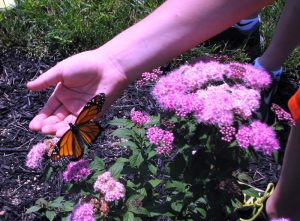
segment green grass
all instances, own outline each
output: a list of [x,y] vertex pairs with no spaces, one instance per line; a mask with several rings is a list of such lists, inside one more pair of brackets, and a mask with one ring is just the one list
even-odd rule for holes
[[[122,31],[148,14],[155,8],[161,4],[164,0],[100,0],[87,0],[83,1],[77,0],[66,0],[62,1],[48,0],[17,0],[17,7],[11,10],[0,12],[0,47],[6,48],[20,48],[25,49],[27,53],[36,56],[50,56],[57,53],[65,57],[80,51],[86,50],[98,47]],[[238,61],[250,62],[250,60],[243,46],[236,50],[230,50],[226,46],[218,45],[200,46],[195,48],[176,59],[172,65],[176,66],[187,61],[192,57],[198,57],[207,54],[214,54],[218,53],[229,54]],[[264,50],[269,43],[284,4],[284,0],[280,0],[262,10],[261,14],[263,22],[261,28],[261,32],[265,40]],[[285,69],[290,71],[299,70],[300,51],[299,46],[291,55],[285,64]]]
[[62,1],[48,0],[19,0],[15,9],[0,13],[0,43],[4,48],[15,47],[22,47],[27,49],[27,51],[39,56],[46,55],[58,52],[65,55],[92,48],[99,46],[104,43],[123,30],[148,14],[162,2],[158,0],[151,0],[144,4],[138,2],[133,0],[128,1],[118,0],[104,0],[100,1],[94,0],[66,0]]

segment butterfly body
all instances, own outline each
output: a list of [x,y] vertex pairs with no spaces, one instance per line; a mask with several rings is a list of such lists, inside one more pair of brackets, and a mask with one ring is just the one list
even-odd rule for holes
[[77,160],[83,156],[85,148],[91,145],[92,142],[98,137],[102,130],[101,126],[96,122],[94,120],[98,114],[101,112],[103,104],[105,100],[105,95],[101,93],[101,94],[97,95],[91,100],[86,104],[78,116],[74,124],[69,123],[70,129],[65,132],[65,133],[58,142],[55,149],[51,155],[51,161],[55,163],[60,161],[60,160],[65,158],[73,160]]

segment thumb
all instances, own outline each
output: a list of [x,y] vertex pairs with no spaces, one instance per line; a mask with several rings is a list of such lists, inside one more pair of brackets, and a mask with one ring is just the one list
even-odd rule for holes
[[58,82],[62,82],[63,80],[62,76],[61,71],[58,65],[55,66],[44,73],[38,77],[38,78],[27,83],[27,88],[31,90],[37,91],[45,89],[57,84]]

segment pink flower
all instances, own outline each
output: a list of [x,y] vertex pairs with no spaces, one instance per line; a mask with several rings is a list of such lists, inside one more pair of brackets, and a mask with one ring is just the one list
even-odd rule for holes
[[69,163],[67,167],[67,168],[63,174],[63,177],[66,182],[74,181],[77,182],[84,179],[85,178],[91,174],[91,171],[88,164],[88,161],[83,159],[78,161]]
[[280,148],[279,143],[279,141],[277,140],[275,132],[266,124],[259,121],[255,121],[249,126],[244,126],[240,129],[236,135],[236,138],[238,142],[241,147],[247,148],[251,145],[255,150],[263,152],[265,155],[269,155],[274,151],[279,149]]
[[276,219],[271,219],[271,221],[290,221],[290,219],[284,218],[274,218]]
[[274,103],[272,103],[271,109],[276,115],[278,119],[278,120],[283,121],[289,122],[287,123],[292,127],[293,125],[294,127],[296,123],[295,122],[291,115],[278,105]]
[[46,151],[46,147],[45,143],[39,143],[35,145],[34,145],[30,151],[27,156],[26,165],[28,167],[32,169],[35,169],[41,166],[41,163],[44,155]]
[[[152,93],[155,98],[163,109],[175,112],[177,116],[184,117],[192,113],[199,123],[209,124],[221,126],[231,126],[236,116],[243,119],[248,119],[252,116],[252,112],[256,110],[259,106],[260,96],[260,90],[268,86],[270,82],[270,76],[266,72],[256,69],[252,65],[233,63],[225,65],[215,61],[210,61],[206,62],[199,62],[193,65],[184,65],[165,76],[160,78],[153,89]],[[230,85],[224,82],[231,82]]]
[[93,215],[93,208],[92,204],[88,203],[82,203],[84,204],[80,204],[75,207],[71,215],[70,215],[68,220],[71,221],[95,221],[95,219]]
[[165,153],[167,154],[171,152],[172,148],[172,144],[174,140],[174,136],[173,133],[165,130],[163,130],[157,127],[152,127],[147,129],[147,138],[149,139],[150,143],[154,144],[156,146],[156,150],[158,154],[162,154]]
[[260,90],[265,89],[269,86],[271,82],[271,78],[267,71],[255,68],[253,65],[247,64],[241,64],[236,62],[232,62],[232,63],[227,64],[227,69],[226,76],[231,79],[234,80],[238,80],[243,81],[244,85],[250,87],[250,88]]
[[163,73],[159,68],[156,69],[152,70],[152,72],[146,72],[142,73],[142,79],[138,80],[136,83],[138,87],[142,87],[146,82],[154,82],[159,78],[157,77]]
[[110,202],[118,200],[125,197],[125,188],[123,184],[117,181],[112,177],[110,172],[106,172],[96,178],[98,179],[96,181],[94,184],[94,190],[99,192],[103,194],[104,196],[105,201]]
[[137,111],[131,111],[130,115],[132,122],[136,124],[137,126],[141,126],[150,121],[150,117],[148,115],[141,113],[143,112]]
[[230,142],[233,138],[236,133],[236,128],[235,128],[231,126],[222,126],[220,129],[220,133],[222,134],[222,138],[221,139],[227,142]]

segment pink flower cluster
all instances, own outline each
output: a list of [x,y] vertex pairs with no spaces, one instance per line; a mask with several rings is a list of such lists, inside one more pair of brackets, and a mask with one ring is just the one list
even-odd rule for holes
[[139,111],[131,111],[130,115],[132,122],[138,126],[141,126],[150,121],[150,117],[147,115]]
[[294,120],[291,115],[278,105],[274,103],[273,103],[271,107],[271,109],[276,115],[278,119],[278,120],[283,121],[289,122],[288,123],[291,127],[296,125],[296,124]]
[[227,142],[229,142],[233,139],[235,134],[236,134],[236,128],[232,126],[223,126],[220,128],[220,132],[222,135],[221,139]]
[[255,150],[263,152],[265,155],[269,155],[274,151],[279,149],[280,148],[279,143],[279,141],[277,140],[275,132],[266,124],[259,121],[253,121],[250,126],[242,126],[239,130],[236,135],[236,139],[237,139],[239,145],[244,148],[249,148],[247,147],[252,146]]
[[163,72],[159,69],[161,68],[157,68],[157,69],[152,70],[152,72],[146,72],[142,73],[142,79],[138,80],[136,83],[138,87],[142,87],[146,82],[154,82],[158,79],[159,75],[161,75]]
[[46,144],[41,142],[33,146],[29,153],[28,153],[26,162],[26,166],[32,169],[36,169],[41,166],[41,164],[43,157],[46,152],[47,147]]
[[84,179],[85,178],[91,174],[91,171],[88,164],[89,163],[87,160],[83,160],[83,159],[78,161],[69,163],[66,170],[64,171],[63,176],[64,180],[67,182],[73,181],[77,182]]
[[173,133],[159,128],[157,127],[149,127],[147,131],[147,138],[149,139],[150,143],[154,144],[156,146],[156,150],[158,154],[164,154],[162,153],[168,154],[171,152],[172,148],[172,144],[174,140],[174,136]]
[[82,203],[84,204],[80,204],[75,207],[72,213],[68,218],[68,221],[95,221],[95,219],[93,215],[93,205],[89,203]]
[[284,218],[274,218],[276,219],[271,219],[271,221],[290,221],[290,219]]
[[[221,64],[215,61],[208,62],[199,62],[194,65],[184,65],[172,72],[168,75],[160,78],[152,92],[153,95],[163,109],[173,111],[179,116],[184,117],[189,114],[193,114],[200,123],[211,124],[221,126],[228,126],[232,125],[235,115],[247,120],[259,106],[260,96],[260,90],[268,86],[271,81],[269,74],[255,68],[250,65],[237,63]],[[233,82],[230,85],[226,83],[228,79]]]
[[96,178],[98,179],[96,181],[94,184],[94,190],[99,192],[103,194],[104,196],[105,201],[110,202],[118,200],[124,197],[125,195],[125,189],[123,184],[117,181],[112,177],[110,172],[106,172]]

